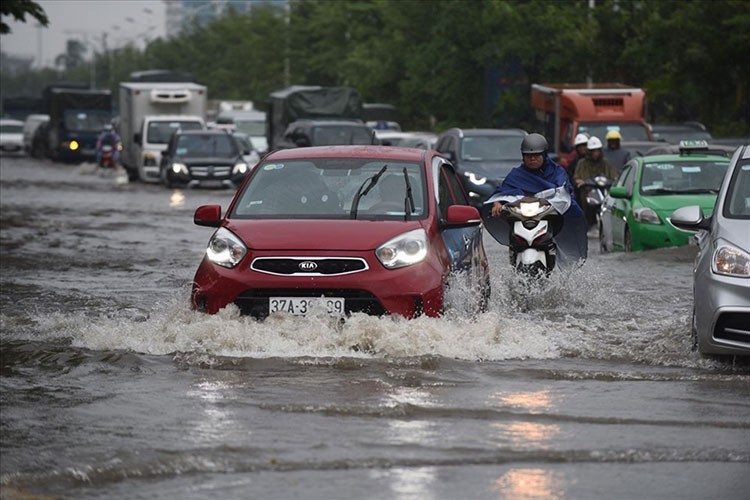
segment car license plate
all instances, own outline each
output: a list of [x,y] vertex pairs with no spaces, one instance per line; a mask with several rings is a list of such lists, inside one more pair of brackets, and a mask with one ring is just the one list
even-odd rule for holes
[[269,313],[278,312],[285,312],[294,315],[304,316],[318,310],[322,310],[330,314],[339,315],[343,315],[345,311],[344,307],[345,303],[345,299],[340,297],[269,297]]

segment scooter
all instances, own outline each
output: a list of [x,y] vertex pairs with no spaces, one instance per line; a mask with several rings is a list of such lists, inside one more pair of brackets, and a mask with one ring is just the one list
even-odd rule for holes
[[[482,211],[485,228],[498,243],[509,247],[510,263],[516,271],[522,274],[535,277],[546,277],[556,268],[577,268],[586,260],[588,245],[583,217],[563,217],[572,204],[571,196],[564,186],[539,192],[531,196],[509,195],[496,195],[487,200]],[[496,201],[503,202],[503,209],[498,216],[491,216],[491,205]]]
[[553,238],[562,230],[563,220],[562,216],[550,202],[544,199],[535,197],[525,197],[513,202],[504,204],[500,216],[506,220],[510,228],[509,243],[510,263],[517,271],[526,275],[536,277],[549,275],[555,267],[557,258],[557,246]]
[[602,207],[613,181],[603,175],[598,175],[593,178],[585,180],[581,187],[584,213],[587,223],[587,228],[590,229],[595,227],[599,228]]
[[114,171],[115,167],[114,149],[112,145],[101,145],[101,151],[99,159],[99,167],[101,171]]

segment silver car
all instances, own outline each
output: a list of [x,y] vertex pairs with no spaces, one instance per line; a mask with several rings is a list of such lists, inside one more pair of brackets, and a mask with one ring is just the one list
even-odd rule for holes
[[695,346],[702,354],[741,355],[750,356],[750,144],[738,148],[734,154],[721,186],[713,214],[706,218],[699,206],[683,207],[673,212],[670,222],[679,229],[698,232],[697,238],[699,250],[694,267],[692,332]]

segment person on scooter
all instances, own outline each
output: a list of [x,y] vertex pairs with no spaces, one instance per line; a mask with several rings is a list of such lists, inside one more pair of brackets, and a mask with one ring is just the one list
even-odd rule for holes
[[99,166],[100,164],[102,149],[103,146],[108,145],[112,147],[114,165],[117,165],[119,160],[119,152],[121,141],[120,137],[114,129],[113,124],[107,124],[97,138],[96,149],[96,161]]
[[624,168],[625,164],[631,159],[631,155],[629,151],[621,147],[621,141],[622,137],[620,132],[616,130],[610,130],[606,135],[607,146],[603,151],[604,156],[620,173]]
[[[558,188],[564,186],[571,196],[571,205],[565,215],[582,215],[582,211],[573,195],[573,189],[565,169],[550,159],[547,153],[549,147],[546,138],[540,134],[534,133],[526,135],[521,144],[522,164],[512,169],[502,183],[492,195],[509,195],[532,196],[545,190]],[[503,203],[495,200],[491,208],[491,216],[498,216],[502,209]]]
[[580,133],[576,135],[574,142],[574,149],[566,158],[563,167],[566,168],[569,178],[573,177],[577,165],[580,160],[586,156],[587,149],[587,145],[589,138],[588,134]]
[[[604,175],[609,181],[613,182],[619,177],[619,172],[603,155],[601,140],[597,136],[592,136],[587,143],[587,152],[586,157],[578,162],[573,178],[573,182],[577,192],[577,198],[580,206],[586,208],[585,199],[586,191],[583,187],[587,180],[593,179],[600,175]],[[584,210],[586,217],[587,225],[590,229],[595,223],[595,214],[588,210]]]

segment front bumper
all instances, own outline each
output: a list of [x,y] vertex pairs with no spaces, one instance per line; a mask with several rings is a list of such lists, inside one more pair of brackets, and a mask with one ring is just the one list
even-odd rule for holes
[[346,298],[346,313],[362,312],[373,315],[396,314],[409,318],[424,314],[435,317],[441,315],[443,302],[443,277],[438,267],[428,260],[408,267],[392,270],[385,269],[374,255],[354,253],[314,255],[314,258],[335,257],[362,258],[367,262],[368,269],[355,273],[331,276],[311,276],[297,275],[281,276],[264,273],[250,269],[251,261],[257,257],[292,257],[300,254],[271,255],[257,253],[247,256],[235,269],[227,269],[213,264],[205,256],[194,278],[192,297],[192,308],[213,314],[230,304],[236,304],[243,313],[262,318],[268,315],[268,296],[301,297],[333,296]]
[[695,327],[698,337],[698,346],[701,353],[728,355],[741,355],[750,356],[750,279],[718,275],[709,270],[696,279],[695,288],[700,292],[700,300],[695,300]]
[[648,224],[632,221],[630,225],[633,251],[635,251],[684,246],[689,244],[691,236],[690,234],[676,229],[668,223],[656,224]]

